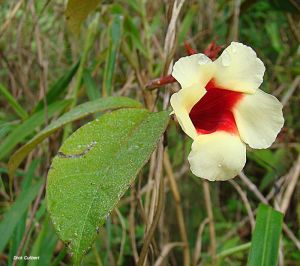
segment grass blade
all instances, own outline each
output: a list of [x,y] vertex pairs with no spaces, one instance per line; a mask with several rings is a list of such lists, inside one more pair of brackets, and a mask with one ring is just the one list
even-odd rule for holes
[[27,118],[28,116],[27,112],[24,110],[14,98],[8,90],[1,84],[0,85],[0,93],[2,93],[7,100],[10,105],[18,116],[23,120]]
[[278,252],[283,220],[283,214],[275,210],[270,207],[260,203],[258,210],[255,229],[252,238],[250,253],[248,260],[248,266],[270,266],[277,265]]
[[40,180],[40,181],[36,183],[27,189],[22,192],[13,205],[5,214],[3,219],[0,224],[0,233],[1,237],[0,246],[0,252],[2,252],[9,240],[20,220],[28,208],[28,207],[34,199],[39,191],[41,186],[44,181],[45,180]]
[[[21,142],[28,136],[39,126],[43,125],[45,120],[45,109],[34,114],[28,118],[21,124],[16,127],[3,141],[0,146],[0,159],[2,159],[6,157],[13,149],[17,144]],[[48,118],[51,118],[54,114],[63,110],[70,102],[69,100],[66,100],[58,102],[52,104],[48,106]]]
[[83,82],[86,89],[87,95],[90,101],[95,100],[101,97],[100,90],[97,86],[91,74],[90,70],[86,69],[84,69],[83,74]]
[[[47,100],[47,104],[49,105],[57,100],[60,95],[64,92],[65,92],[68,86],[72,80],[78,69],[80,63],[80,59],[76,64],[72,66],[70,70],[58,79],[49,89],[46,96]],[[36,106],[34,112],[36,112],[44,108],[44,103],[43,99],[41,99]]]
[[120,46],[122,33],[123,23],[123,16],[116,14],[115,14],[111,23],[109,31],[110,40],[107,58],[104,72],[103,87],[103,95],[111,95],[112,91],[113,81],[113,75],[115,68],[116,60],[118,51]]

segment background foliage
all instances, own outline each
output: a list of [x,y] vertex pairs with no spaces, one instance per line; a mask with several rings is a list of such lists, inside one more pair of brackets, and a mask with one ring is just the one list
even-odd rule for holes
[[[300,122],[300,98],[299,94],[300,72],[300,5],[297,1],[257,0],[233,1],[221,0],[215,1],[185,0],[177,20],[175,42],[169,40],[173,1],[120,0],[112,1],[101,1],[94,12],[79,26],[73,25],[68,30],[65,15],[66,2],[58,0],[42,1],[24,0],[0,1],[0,175],[0,189],[1,209],[0,238],[1,264],[10,265],[17,263],[12,259],[15,254],[41,256],[39,261],[31,261],[29,265],[71,265],[71,257],[63,243],[58,239],[46,209],[44,186],[50,163],[65,139],[76,129],[101,115],[104,110],[118,109],[118,103],[110,103],[109,107],[90,104],[83,108],[78,105],[107,96],[126,96],[136,100],[151,111],[159,111],[165,109],[169,94],[178,90],[177,84],[150,91],[146,87],[147,82],[167,73],[172,58],[176,59],[184,55],[184,41],[189,41],[200,53],[214,38],[222,45],[238,40],[253,47],[267,67],[262,89],[278,97],[284,106],[285,125],[276,142],[267,150],[248,151],[248,164],[240,176],[229,182],[210,183],[209,194],[203,181],[191,175],[187,160],[191,142],[183,133],[174,120],[170,122],[164,141],[152,155],[150,161],[143,169],[98,233],[95,243],[84,259],[82,265],[134,265],[143,251],[143,247],[158,213],[156,198],[163,191],[161,215],[151,241],[147,258],[149,265],[183,265],[189,253],[192,265],[246,265],[255,215],[260,202],[271,205],[285,214],[279,257],[279,265],[298,265],[300,258],[300,188],[298,180],[300,169],[299,142]],[[34,142],[34,147],[19,166],[11,182],[8,175],[8,162],[14,162],[12,156],[22,145]],[[57,120],[56,127],[49,137],[52,122]],[[158,182],[162,172],[164,188]],[[81,115],[86,108],[93,108],[91,112]],[[123,102],[123,108],[136,103]],[[27,261],[18,261],[18,265],[26,265]],[[215,232],[215,239],[211,237],[213,228]]]

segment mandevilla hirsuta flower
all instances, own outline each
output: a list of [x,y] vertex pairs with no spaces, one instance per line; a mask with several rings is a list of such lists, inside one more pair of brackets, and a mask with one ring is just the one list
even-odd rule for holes
[[236,176],[244,167],[246,160],[246,143],[252,148],[260,149],[269,147],[274,141],[284,123],[282,111],[282,104],[273,96],[257,88],[262,84],[265,68],[263,63],[257,56],[253,49],[241,43],[232,42],[214,62],[205,55],[200,53],[180,58],[174,65],[172,75],[181,84],[181,89],[172,95],[170,102],[174,112],[184,132],[194,140],[188,158],[192,172],[197,176],[211,181],[220,180],[227,180]]

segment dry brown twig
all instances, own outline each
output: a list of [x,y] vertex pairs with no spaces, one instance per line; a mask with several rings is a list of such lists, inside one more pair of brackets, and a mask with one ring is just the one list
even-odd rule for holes
[[240,8],[241,4],[241,0],[235,0],[234,3],[234,8],[232,24],[231,31],[231,40],[238,41],[238,36],[239,24]]
[[158,154],[157,158],[158,158],[157,162],[158,164],[156,170],[155,176],[155,180],[159,181],[159,183],[157,186],[158,193],[157,198],[157,204],[155,214],[153,217],[153,220],[148,229],[146,232],[146,236],[145,237],[144,242],[137,265],[140,266],[144,265],[148,253],[148,249],[152,240],[155,230],[159,221],[160,216],[163,208],[164,200],[164,185],[163,178],[161,178],[162,174],[163,148],[164,150],[162,139],[159,143],[158,148]]
[[154,266],[158,266],[162,265],[163,262],[165,258],[168,254],[173,248],[178,247],[184,246],[184,244],[180,242],[175,242],[173,243],[169,243],[165,245],[161,253],[158,258],[154,264]]
[[197,235],[196,243],[193,256],[193,264],[191,265],[195,266],[199,264],[198,263],[201,257],[202,241],[202,235],[206,224],[207,225],[209,223],[209,219],[207,218],[202,221],[202,222],[199,226],[198,230]]
[[291,85],[287,91],[283,96],[281,100],[282,105],[285,106],[286,106],[286,105],[293,94],[298,87],[299,89],[300,83],[300,75],[298,75],[294,80]]
[[172,192],[175,203],[176,213],[177,219],[180,235],[183,245],[183,249],[184,265],[190,265],[190,252],[188,239],[185,224],[183,212],[181,206],[181,199],[177,184],[175,178],[172,168],[167,151],[165,151],[164,156],[164,165],[167,175],[169,182],[170,187]]
[[288,186],[287,187],[282,197],[282,200],[280,204],[280,208],[281,212],[286,213],[287,210],[289,206],[293,192],[296,186],[300,173],[300,155],[298,155],[298,157],[292,168],[290,170],[288,174],[289,180]]
[[[268,199],[267,198],[263,196],[254,183],[251,182],[246,175],[242,172],[239,175],[245,184],[254,194],[260,201],[267,205],[269,205]],[[283,225],[283,230],[288,237],[290,238],[297,248],[299,251],[300,249],[300,242],[294,234],[288,227],[284,222]],[[248,216],[246,220],[245,218],[241,223],[243,223],[247,222],[248,218]],[[256,213],[256,211],[253,212]]]
[[212,265],[215,265],[216,263],[216,237],[215,232],[214,219],[212,206],[210,194],[209,184],[207,180],[203,180],[202,182],[203,184],[204,196],[207,213],[209,221],[209,227],[210,239],[211,253],[212,261]]
[[22,5],[24,1],[25,0],[20,0],[12,9],[9,13],[4,23],[3,23],[1,28],[0,29],[0,39],[2,36],[9,27],[10,24],[15,16],[17,12],[20,8]]
[[236,189],[242,200],[244,204],[247,211],[251,227],[252,231],[253,231],[255,223],[255,220],[253,212],[251,208],[250,202],[249,202],[245,191],[233,180],[229,180],[230,184]]
[[[148,252],[148,248],[151,242],[163,208],[164,193],[164,181],[162,177],[162,164],[163,160],[164,148],[162,140],[161,140],[158,146],[157,151],[157,155],[155,160],[152,159],[150,165],[150,170],[155,164],[156,169],[154,178],[155,184],[152,191],[149,207],[147,211],[148,215],[147,216],[148,219],[146,227],[146,235],[144,240],[144,244],[138,261],[138,265],[143,265],[146,261],[147,256]],[[164,46],[165,62],[164,70],[165,74],[169,73],[171,71],[173,62],[171,58],[175,48],[175,44],[176,24],[180,11],[185,0],[174,0],[172,8],[172,12],[166,35]],[[169,92],[165,91],[163,99],[163,109],[167,109],[169,102]],[[150,182],[151,176],[149,172],[149,178],[148,182]],[[148,104],[151,110],[151,104],[152,103]],[[150,195],[148,192],[148,196]]]
[[135,227],[135,221],[134,217],[136,208],[136,199],[137,201],[136,195],[136,191],[134,185],[131,189],[131,196],[130,207],[130,211],[128,220],[129,224],[129,234],[132,250],[134,259],[136,264],[139,258],[137,248],[136,242]]

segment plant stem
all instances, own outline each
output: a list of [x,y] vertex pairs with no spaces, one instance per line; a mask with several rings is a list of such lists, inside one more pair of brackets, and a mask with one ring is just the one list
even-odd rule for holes
[[214,221],[212,207],[210,194],[209,185],[208,181],[204,180],[203,182],[203,186],[205,202],[207,211],[207,213],[209,220],[209,227],[210,237],[211,251],[212,261],[212,265],[215,265],[216,263],[216,239]]
[[228,249],[223,251],[218,254],[217,253],[217,257],[218,259],[226,257],[238,252],[239,252],[249,249],[251,245],[251,242],[249,242],[244,244]]
[[177,220],[181,239],[184,245],[183,248],[183,257],[184,261],[183,265],[185,266],[189,266],[190,264],[190,253],[188,239],[185,224],[183,212],[181,206],[181,201],[180,194],[178,188],[169,158],[168,153],[165,149],[164,158],[164,166],[169,180],[170,186],[173,196],[175,203]]

